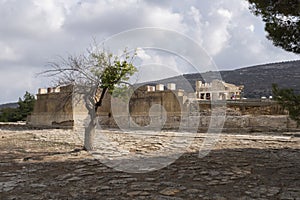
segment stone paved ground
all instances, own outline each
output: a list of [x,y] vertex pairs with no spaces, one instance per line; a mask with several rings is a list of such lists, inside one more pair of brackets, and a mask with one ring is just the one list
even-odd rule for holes
[[[202,158],[198,158],[198,151],[206,135],[200,133],[190,147],[173,163],[158,170],[145,173],[130,173],[118,171],[105,165],[86,152],[80,150],[80,140],[71,130],[21,130],[2,128],[0,132],[0,199],[92,199],[153,199],[162,200],[199,199],[300,199],[300,140],[299,133],[294,133],[275,135],[270,133],[260,134],[255,133],[240,135],[231,134],[221,135],[220,139],[208,155]],[[153,156],[158,151],[162,149],[168,154],[177,145],[168,145],[173,132],[167,132],[166,134],[152,133],[142,137],[136,133],[132,135],[122,134],[115,131],[103,131],[113,142],[112,148],[99,148],[108,160],[115,159],[128,159],[132,156],[142,155]],[[114,155],[110,157],[110,153],[119,151],[118,156]],[[109,144],[101,143],[101,147],[109,146]],[[179,146],[185,143],[176,142]]]

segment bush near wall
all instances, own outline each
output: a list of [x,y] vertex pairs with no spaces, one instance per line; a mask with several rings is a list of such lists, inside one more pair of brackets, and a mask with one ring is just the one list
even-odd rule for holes
[[25,121],[27,117],[33,110],[34,104],[36,100],[34,95],[33,95],[26,91],[25,96],[24,94],[23,99],[19,98],[18,105],[18,107],[16,108],[2,108],[0,111],[0,121],[3,122],[8,122]]

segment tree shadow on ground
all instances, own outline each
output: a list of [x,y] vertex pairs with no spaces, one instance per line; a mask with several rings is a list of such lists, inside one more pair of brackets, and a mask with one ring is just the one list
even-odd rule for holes
[[[5,158],[0,163],[0,184],[1,188],[0,199],[206,199],[247,199],[264,198],[269,199],[296,198],[300,197],[300,150],[289,148],[267,149],[245,148],[229,149],[213,150],[205,157],[199,158],[197,153],[185,153],[173,163],[159,170],[146,173],[133,174],[117,171],[104,165],[98,160],[91,158],[82,158],[71,160],[48,162],[42,161],[42,156],[38,162],[31,162],[35,159],[22,160],[24,162],[14,162],[11,155],[7,157],[2,151],[1,158]],[[67,151],[55,153],[64,156],[71,152]]]

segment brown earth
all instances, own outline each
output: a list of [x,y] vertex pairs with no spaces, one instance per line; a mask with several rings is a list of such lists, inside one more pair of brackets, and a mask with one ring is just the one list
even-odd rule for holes
[[[167,199],[173,200],[182,199],[300,199],[300,140],[299,133],[273,133],[229,134],[221,135],[217,144],[213,147],[208,155],[202,158],[198,158],[198,151],[206,135],[202,134],[197,135],[191,146],[173,163],[161,169],[144,173],[129,173],[118,171],[103,164],[89,153],[81,150],[81,142],[76,134],[70,130],[51,129],[43,130],[32,130],[20,125],[21,126],[0,126],[0,199],[81,199]],[[130,155],[152,153],[163,147],[169,138],[161,134],[144,135],[142,139],[134,136],[129,137],[115,130],[105,132],[115,143],[128,150]]]

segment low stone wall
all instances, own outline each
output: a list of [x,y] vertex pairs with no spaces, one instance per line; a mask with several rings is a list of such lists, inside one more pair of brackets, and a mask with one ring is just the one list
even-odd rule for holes
[[70,112],[69,114],[63,113],[38,113],[28,116],[27,123],[27,124],[34,127],[42,127],[49,128],[47,127],[60,128],[73,128],[74,125],[73,116]]
[[30,128],[25,124],[27,123],[22,121],[20,122],[0,122],[0,129],[9,130],[25,130]]
[[[297,123],[289,118],[287,115],[278,115],[274,116],[270,115],[243,115],[241,116],[227,116],[224,118],[220,117],[216,117],[212,118],[211,116],[189,116],[185,117],[173,116],[169,116],[164,119],[160,117],[140,116],[133,116],[131,119],[127,116],[110,117],[106,116],[100,116],[99,121],[101,127],[106,128],[136,129],[156,129],[189,130],[201,132],[206,132],[209,128],[214,129],[221,129],[222,132],[271,132],[294,131],[299,131],[300,127],[297,127]],[[211,120],[215,120],[219,121],[220,125],[212,126]],[[222,126],[222,120],[224,123]]]

